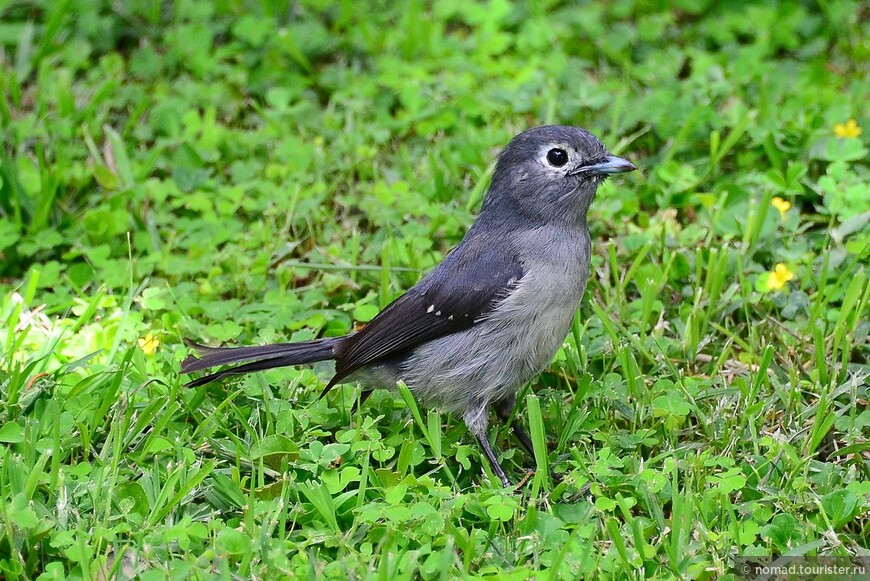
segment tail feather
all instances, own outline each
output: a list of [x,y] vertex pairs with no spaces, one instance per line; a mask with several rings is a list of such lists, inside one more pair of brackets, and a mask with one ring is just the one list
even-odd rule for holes
[[239,374],[285,366],[310,363],[334,358],[334,348],[339,338],[330,338],[311,341],[260,346],[229,348],[211,348],[185,339],[187,345],[201,353],[201,357],[190,356],[181,363],[181,373],[189,373],[221,365],[245,362],[250,363],[195,379],[186,385],[193,387],[202,385],[229,375]]
[[248,363],[218,372],[206,375],[195,379],[185,384],[186,387],[195,388],[224,378],[229,376],[243,374],[297,364],[294,360],[290,360],[279,357],[273,359],[269,359]]

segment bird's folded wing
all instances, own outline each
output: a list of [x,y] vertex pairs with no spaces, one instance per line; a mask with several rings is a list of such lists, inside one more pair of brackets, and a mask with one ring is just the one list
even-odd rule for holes
[[507,296],[524,274],[523,265],[515,255],[502,249],[479,249],[470,244],[458,247],[431,273],[406,293],[387,306],[360,332],[351,336],[336,349],[336,373],[326,390],[355,371],[378,360],[399,354],[436,338],[468,329],[484,318]]

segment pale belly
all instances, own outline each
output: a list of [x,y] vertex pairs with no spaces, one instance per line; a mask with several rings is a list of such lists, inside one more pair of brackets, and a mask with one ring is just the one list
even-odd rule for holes
[[[550,363],[566,337],[574,315],[584,293],[588,276],[590,247],[587,233],[580,241],[552,232],[543,252],[537,257],[507,297],[471,328],[426,343],[401,356],[369,367],[353,375],[370,387],[393,387],[397,381],[402,380],[423,404],[462,413],[470,409],[485,409],[489,404],[512,396]],[[528,245],[541,244],[542,233],[530,231]]]
[[548,365],[564,341],[585,288],[585,277],[578,277],[544,285],[522,285],[490,316],[471,329],[435,340],[415,349],[399,368],[401,378],[424,403],[458,412],[497,401],[513,395]]

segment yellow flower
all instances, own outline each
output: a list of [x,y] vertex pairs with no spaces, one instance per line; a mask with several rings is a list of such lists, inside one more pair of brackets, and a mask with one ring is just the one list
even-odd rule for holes
[[778,263],[775,267],[774,271],[768,273],[766,284],[768,290],[779,290],[783,288],[787,282],[794,278],[794,273],[788,269],[788,267],[783,263]]
[[780,213],[782,219],[785,219],[787,211],[792,207],[790,202],[779,197],[772,197],[771,203]]
[[138,338],[138,344],[141,349],[146,356],[152,356],[155,354],[160,342],[159,342],[158,338],[151,333],[149,333],[143,338]]
[[840,138],[857,138],[862,132],[862,128],[860,127],[855,119],[849,119],[846,123],[835,123],[834,130],[835,135]]

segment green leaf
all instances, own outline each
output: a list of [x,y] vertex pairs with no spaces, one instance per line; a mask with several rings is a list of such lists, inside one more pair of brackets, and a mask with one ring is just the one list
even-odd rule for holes
[[24,494],[17,494],[6,508],[5,512],[8,516],[9,520],[17,526],[23,529],[32,529],[37,527],[39,520],[34,510]]
[[379,310],[378,305],[368,304],[362,304],[356,306],[353,312],[353,319],[362,323],[366,323],[370,321],[378,314]]
[[23,430],[22,426],[15,422],[13,421],[5,423],[0,430],[0,442],[9,443],[18,443],[24,440]]
[[594,504],[596,509],[602,512],[611,512],[616,508],[617,504],[616,500],[610,498],[604,497],[597,497]]
[[838,490],[829,493],[822,497],[821,502],[823,508],[835,529],[840,529],[851,521],[857,510],[860,498],[849,490]]
[[691,405],[683,399],[675,392],[671,392],[657,397],[652,401],[653,413],[657,416],[673,415],[681,417],[687,416],[691,411]]
[[512,519],[514,514],[514,507],[507,504],[498,503],[487,505],[486,511],[488,516],[493,519],[499,521],[506,522]]
[[250,551],[251,543],[251,539],[243,533],[234,529],[224,528],[218,534],[216,538],[216,546],[219,551],[225,554],[232,555],[242,555],[246,554]]

